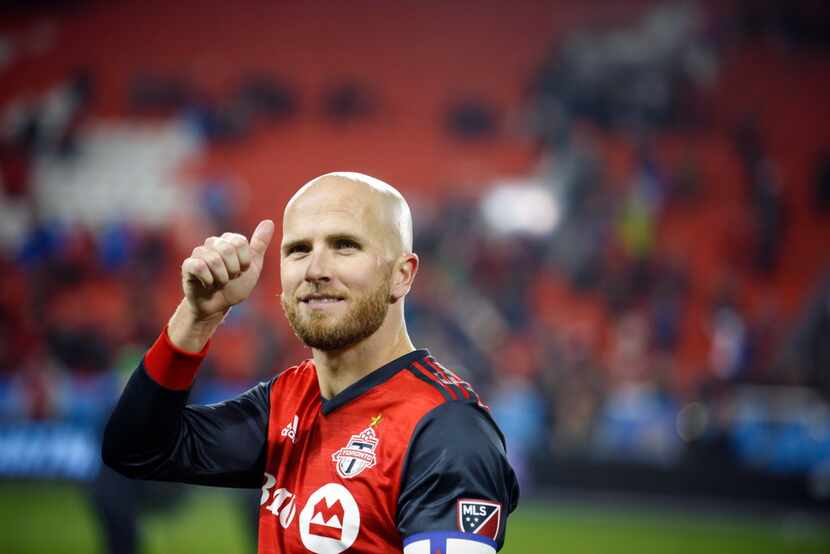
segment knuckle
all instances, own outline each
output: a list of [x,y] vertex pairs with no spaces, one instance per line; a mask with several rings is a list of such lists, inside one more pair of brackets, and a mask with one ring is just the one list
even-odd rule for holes
[[235,248],[228,242],[223,240],[219,240],[215,245],[216,250],[222,255],[229,257],[235,253]]
[[221,237],[222,239],[234,244],[238,243],[238,242],[241,237],[242,236],[236,233],[226,232],[228,233],[224,233]]
[[221,256],[214,250],[209,250],[211,251],[206,252],[202,258],[210,267],[215,269],[224,266]]
[[200,273],[203,266],[202,265],[203,261],[197,258],[187,258],[182,265],[182,271],[188,274],[195,275]]

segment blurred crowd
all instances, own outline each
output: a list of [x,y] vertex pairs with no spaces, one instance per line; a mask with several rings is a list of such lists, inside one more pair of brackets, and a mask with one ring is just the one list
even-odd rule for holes
[[[797,320],[784,322],[781,308],[770,300],[761,309],[747,310],[749,296],[740,283],[762,281],[784,271],[781,261],[784,249],[809,238],[810,231],[789,226],[786,190],[756,115],[744,115],[729,129],[717,129],[701,100],[718,82],[719,52],[729,49],[725,42],[768,32],[787,49],[816,48],[815,35],[799,31],[814,25],[796,10],[771,32],[768,19],[782,16],[768,5],[747,6],[728,35],[693,2],[659,4],[629,26],[580,30],[553,47],[532,83],[528,104],[528,133],[540,144],[540,166],[524,186],[543,187],[553,200],[553,230],[539,235],[531,227],[494,239],[479,217],[457,213],[463,202],[435,221],[469,222],[463,242],[453,228],[435,231],[435,250],[462,289],[472,282],[504,320],[502,340],[482,337],[482,351],[500,345],[488,359],[494,410],[504,420],[519,459],[579,456],[670,465],[694,456],[784,474],[813,472],[816,495],[827,498],[830,469],[830,421],[827,344],[828,286],[818,283]],[[691,206],[717,211],[712,187],[692,154],[672,165],[656,154],[662,138],[678,132],[716,139],[725,132],[732,144],[732,155],[742,170],[741,193],[747,232],[740,242],[745,250],[717,260],[722,273],[714,287],[701,284],[702,272],[691,272],[689,257],[661,243],[659,234],[666,221]],[[607,159],[595,137],[617,136],[632,149],[633,164],[621,184],[610,178]],[[812,211],[815,218],[827,220],[827,152],[814,157]],[[695,352],[681,351],[692,311],[704,312],[706,344]],[[454,254],[462,241],[470,252],[461,257]],[[580,308],[593,303],[594,313],[585,318]],[[712,291],[705,297],[689,294],[693,288]],[[814,260],[816,268],[827,266],[827,257]],[[699,230],[701,240],[714,238]]]
[[[193,200],[197,208],[188,212],[175,202],[188,193],[166,194],[157,181],[164,181],[167,188],[179,186],[173,174],[175,164],[187,158],[170,152],[198,153],[214,132],[186,121],[160,128],[126,123],[116,128],[82,128],[94,89],[90,74],[82,71],[36,100],[11,105],[4,114],[2,141],[2,220],[0,236],[0,265],[5,275],[0,302],[0,412],[4,419],[34,420],[65,419],[97,425],[109,406],[102,398],[114,399],[122,378],[134,369],[145,348],[157,337],[175,295],[175,274],[182,251],[175,226],[190,227],[189,233],[208,235],[236,227],[245,191],[226,178],[211,177],[200,181]],[[235,336],[236,349],[226,348],[213,370],[236,391],[272,370],[273,333],[258,323],[254,308],[236,312],[229,320],[229,335],[242,324],[266,329],[256,334],[256,343]],[[141,171],[140,179],[122,178]]]
[[[423,264],[407,308],[411,335],[481,389],[506,433],[512,457],[529,480],[536,462],[554,457],[621,458],[669,466],[695,449],[778,472],[802,472],[830,465],[830,377],[830,285],[820,285],[798,323],[783,328],[774,309],[759,315],[746,312],[738,280],[726,276],[702,307],[690,294],[694,277],[683,254],[659,246],[658,230],[672,207],[710,202],[708,188],[694,159],[669,167],[654,154],[665,132],[687,129],[707,133],[699,97],[718,81],[719,45],[716,29],[692,2],[654,8],[629,26],[580,30],[553,49],[532,80],[525,107],[526,133],[539,149],[536,171],[501,189],[501,208],[531,189],[517,213],[535,215],[516,227],[499,228],[488,214],[488,186],[482,196],[451,194],[440,201],[413,195],[417,249]],[[3,107],[0,248],[0,417],[3,422],[60,421],[97,428],[146,347],[154,341],[177,299],[177,272],[187,240],[179,240],[181,226],[203,236],[241,227],[246,213],[244,185],[226,177],[203,178],[189,192],[160,193],[158,181],[169,181],[170,151],[193,156],[219,141],[243,140],[255,125],[274,124],[293,113],[297,99],[290,87],[261,76],[248,77],[228,105],[214,105],[180,82],[149,75],[137,76],[129,95],[137,114],[163,115],[173,122],[163,135],[153,134],[146,143],[164,142],[166,148],[147,147],[142,170],[162,172],[141,191],[129,186],[120,194],[107,188],[116,176],[136,169],[117,165],[108,168],[104,194],[94,195],[96,174],[118,145],[134,153],[142,144],[140,125],[91,132],[83,126],[95,98],[95,78],[81,69],[45,95]],[[273,325],[274,298],[258,298],[231,314],[200,378],[195,400],[208,402],[226,397],[292,364],[302,353],[284,326]],[[743,168],[746,211],[752,220],[751,255],[735,269],[742,275],[763,276],[780,270],[782,248],[801,238],[789,228],[784,188],[760,126],[750,115],[732,128],[733,154]],[[326,96],[325,111],[336,120],[364,117],[377,107],[372,93],[355,83],[343,83]],[[611,182],[596,133],[623,136],[636,156],[625,182]],[[705,310],[707,344],[697,357],[680,356],[689,312]],[[817,217],[830,218],[830,154],[816,159],[814,199]],[[199,210],[181,215],[178,194],[193,194]],[[47,183],[80,172],[79,185]],[[465,126],[466,133],[493,132],[489,124]]]

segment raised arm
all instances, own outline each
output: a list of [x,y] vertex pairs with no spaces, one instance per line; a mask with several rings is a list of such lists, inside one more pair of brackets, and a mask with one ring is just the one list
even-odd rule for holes
[[259,224],[249,242],[244,236],[230,233],[208,239],[182,263],[182,282],[184,297],[163,333],[146,354],[128,383],[105,429],[102,451],[104,462],[125,475],[135,478],[176,481],[223,486],[256,487],[261,484],[266,445],[270,383],[263,383],[234,399],[212,406],[187,406],[187,398],[198,367],[207,352],[209,340],[230,308],[248,298],[259,278],[265,253],[274,231],[273,221],[267,220]]
[[167,326],[172,344],[185,351],[198,352],[202,350],[231,307],[247,299],[258,281],[264,262],[264,257],[274,233],[274,223],[270,220],[263,220],[256,228],[249,242],[242,234],[226,233],[219,237],[209,237],[204,244],[193,249],[191,256],[184,260],[181,267],[182,285],[184,297]]

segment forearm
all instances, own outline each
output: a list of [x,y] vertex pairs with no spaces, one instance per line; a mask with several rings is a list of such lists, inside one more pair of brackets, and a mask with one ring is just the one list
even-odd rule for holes
[[165,389],[154,382],[140,366],[130,379],[105,428],[102,447],[102,456],[105,463],[117,471],[131,478],[148,479],[166,479],[159,471],[168,461],[178,439],[182,414],[187,401],[188,391],[177,391]]
[[173,343],[167,331],[163,331],[158,339],[145,355],[141,363],[128,382],[110,418],[105,430],[102,453],[105,463],[128,476],[142,478],[158,478],[154,472],[169,456],[175,445],[181,442],[180,435],[183,430],[182,419],[191,386],[197,370],[206,353],[206,347],[197,353],[190,353],[180,349]]
[[206,348],[197,353],[189,353],[176,348],[165,331],[147,353],[128,383],[105,429],[102,454],[105,463],[128,477],[144,479],[167,480],[222,486],[255,487],[261,484],[266,449],[270,383],[262,383],[230,401],[208,406],[187,405],[189,390],[199,364],[206,354]]
[[225,317],[230,309],[205,319],[198,319],[189,307],[186,300],[182,300],[169,321],[167,331],[171,342],[178,348],[184,351],[194,353],[202,351]]

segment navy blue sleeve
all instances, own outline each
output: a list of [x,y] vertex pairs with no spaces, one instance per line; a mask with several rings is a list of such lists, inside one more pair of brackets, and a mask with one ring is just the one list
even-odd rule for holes
[[515,474],[507,460],[503,436],[488,412],[471,401],[449,401],[433,409],[418,423],[411,439],[403,471],[397,518],[398,528],[404,538],[428,532],[461,532],[482,536],[494,541],[500,549],[504,541],[507,516],[518,505],[519,489]]
[[180,482],[216,486],[257,488],[261,486],[265,463],[271,382],[261,383],[232,400],[207,406],[187,405],[189,390],[178,391],[162,387],[147,374],[142,362],[129,381],[107,424],[103,438],[102,457],[107,465],[129,478]]

